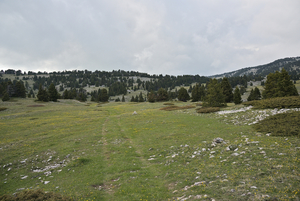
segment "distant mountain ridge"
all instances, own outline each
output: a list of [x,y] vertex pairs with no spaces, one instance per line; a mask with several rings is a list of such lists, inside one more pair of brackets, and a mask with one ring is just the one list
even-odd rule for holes
[[214,75],[209,77],[213,78],[232,77],[238,77],[246,75],[260,75],[264,77],[271,73],[276,72],[274,71],[279,71],[283,68],[289,72],[290,73],[300,73],[300,57],[288,57],[290,58],[285,58],[276,60],[270,63],[253,67],[249,67],[226,73]]

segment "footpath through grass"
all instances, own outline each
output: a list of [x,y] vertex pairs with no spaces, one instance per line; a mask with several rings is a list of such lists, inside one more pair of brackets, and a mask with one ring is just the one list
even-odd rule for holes
[[[11,194],[28,188],[34,189],[39,188],[72,197],[76,200],[175,200],[212,198],[216,200],[257,200],[278,198],[283,199],[297,199],[299,192],[300,173],[299,168],[299,138],[272,137],[262,133],[256,133],[251,126],[228,124],[216,114],[197,114],[194,108],[172,111],[162,111],[163,103],[126,103],[90,104],[73,101],[63,101],[56,103],[35,103],[29,99],[24,100],[19,99],[15,102],[0,102],[0,107],[9,108],[0,112],[0,172],[0,195]],[[212,143],[217,136],[225,140],[221,143]],[[191,103],[175,103],[176,106],[183,107]],[[133,115],[134,110],[137,114]]]

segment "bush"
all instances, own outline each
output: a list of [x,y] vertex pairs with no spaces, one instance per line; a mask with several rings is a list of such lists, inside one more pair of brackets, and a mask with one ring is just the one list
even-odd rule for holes
[[300,107],[300,97],[298,96],[291,96],[289,97],[282,97],[274,98],[259,100],[250,101],[242,103],[242,104],[247,106],[251,105],[255,107],[254,108],[258,109],[277,108],[295,108]]
[[200,103],[196,103],[196,106],[202,106],[203,104],[201,101]]
[[198,108],[196,109],[197,113],[210,113],[220,111],[220,108],[218,107],[201,107],[203,108]]
[[295,136],[299,136],[300,130],[300,123],[299,125],[300,119],[300,112],[291,112],[293,113],[288,113],[278,114],[267,118],[254,125],[254,127],[257,131],[266,133],[270,133],[275,136],[290,136],[294,135]]
[[40,201],[40,200],[47,201],[72,201],[73,199],[69,197],[63,196],[61,194],[52,192],[45,192],[40,189],[36,189],[38,190],[25,190],[14,195],[15,196],[9,195],[4,195],[0,196],[0,200],[3,201],[16,201],[21,200]]
[[0,107],[0,111],[3,111],[7,109],[8,108],[2,107]]

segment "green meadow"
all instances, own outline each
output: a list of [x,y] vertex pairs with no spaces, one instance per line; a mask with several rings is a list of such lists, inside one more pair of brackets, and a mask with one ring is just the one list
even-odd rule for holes
[[[8,102],[0,102],[0,108],[8,108],[0,112],[0,195],[11,194],[27,189],[41,189],[62,194],[71,197],[75,200],[218,200],[300,200],[300,138],[295,136],[277,137],[267,133],[259,133],[246,121],[236,123],[240,119],[244,120],[248,113],[255,114],[252,109],[242,112],[226,115],[221,115],[213,113],[205,114],[197,113],[194,107],[184,107],[189,105],[196,106],[195,103],[172,102],[177,106],[185,109],[171,111],[159,110],[165,107],[164,103],[111,103],[101,104],[90,102],[84,103],[73,100],[59,100],[59,102],[34,102],[34,99],[15,99]],[[221,110],[238,109],[245,106],[236,106],[232,105]],[[222,144],[213,141],[217,138],[223,138]],[[228,120],[229,116],[234,122]]]

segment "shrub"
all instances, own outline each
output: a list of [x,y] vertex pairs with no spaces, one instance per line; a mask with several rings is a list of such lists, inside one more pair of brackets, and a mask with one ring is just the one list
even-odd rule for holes
[[202,106],[203,104],[201,101],[200,103],[196,103],[196,106]]
[[299,125],[300,117],[300,112],[291,112],[293,113],[288,113],[278,114],[267,118],[254,125],[254,127],[257,131],[266,133],[270,133],[275,136],[289,136],[293,135],[295,136],[299,136],[300,130],[300,123]]
[[277,108],[295,108],[300,107],[300,97],[298,96],[292,96],[288,97],[282,97],[274,98],[259,100],[250,101],[242,103],[244,105],[250,105],[254,106],[254,108],[258,109]]
[[0,200],[3,201],[13,201],[24,200],[37,201],[41,200],[46,201],[72,201],[73,199],[69,197],[63,196],[61,194],[52,192],[47,192],[47,193],[40,189],[36,189],[38,190],[25,190],[14,195],[15,196],[9,195],[4,195],[0,196]]
[[0,107],[0,111],[3,111],[7,109],[8,108],[2,107]]
[[218,107],[201,107],[203,108],[198,108],[196,109],[197,113],[210,113],[220,111],[220,108]]

